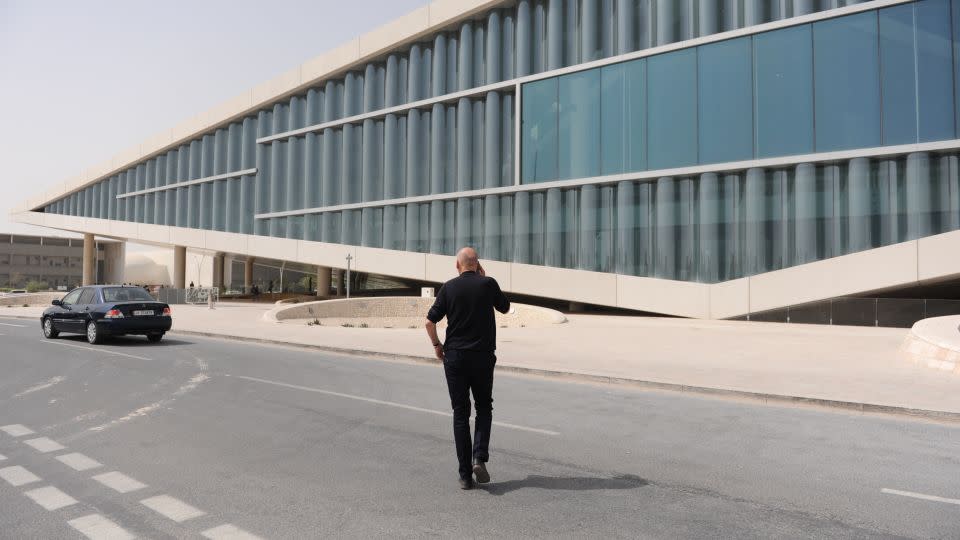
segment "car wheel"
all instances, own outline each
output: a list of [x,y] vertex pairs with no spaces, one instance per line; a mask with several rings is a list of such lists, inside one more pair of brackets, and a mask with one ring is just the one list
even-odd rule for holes
[[48,339],[54,339],[58,337],[59,331],[54,328],[52,321],[52,319],[48,317],[43,320],[42,325],[42,329],[44,336]]
[[102,343],[103,339],[101,335],[98,330],[96,323],[90,320],[87,325],[86,331],[87,341],[91,344],[97,344]]
[[148,333],[147,338],[150,342],[155,343],[160,342],[163,337],[164,334],[160,333],[162,334],[149,334]]

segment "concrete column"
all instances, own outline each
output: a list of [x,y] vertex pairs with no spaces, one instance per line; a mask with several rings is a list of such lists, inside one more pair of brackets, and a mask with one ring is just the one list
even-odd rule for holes
[[223,261],[223,285],[224,289],[228,289],[232,288],[233,280],[233,261],[234,257],[231,255],[225,255]]
[[175,246],[174,249],[173,288],[182,289],[186,289],[186,247],[182,246]]
[[698,204],[699,224],[699,269],[697,277],[699,282],[714,283],[719,280],[719,262],[721,253],[720,234],[721,219],[720,214],[720,186],[718,176],[714,173],[707,173],[700,176]]
[[96,248],[93,234],[84,234],[82,270],[82,284],[86,286],[95,284],[96,278]]
[[255,258],[251,257],[247,257],[245,261],[244,268],[244,292],[248,293],[252,289],[253,285],[253,270]]
[[109,243],[105,245],[104,254],[104,271],[103,282],[113,284],[123,283],[125,280],[125,252],[126,242],[117,242],[115,243]]
[[345,291],[345,285],[344,281],[345,277],[345,271],[342,269],[335,269],[336,279],[336,296],[339,297],[343,296]]
[[224,265],[224,253],[216,253],[213,257],[213,269],[212,286],[222,290],[223,289]]
[[564,4],[563,0],[551,0],[547,6],[547,28],[546,32],[547,42],[547,70],[563,68],[563,14]]
[[817,202],[818,195],[817,190],[816,167],[812,164],[806,163],[797,165],[795,171],[794,192],[795,208],[794,239],[794,254],[791,264],[796,265],[814,261],[817,257],[817,223],[818,219]]
[[847,188],[847,216],[848,252],[856,252],[868,249],[873,245],[872,239],[871,206],[873,192],[870,165],[870,161],[865,158],[856,158],[851,160],[848,167]]
[[319,298],[324,298],[329,297],[332,274],[332,269],[329,267],[317,266],[317,275],[316,280],[317,288],[317,292],[316,296]]
[[617,23],[618,27],[617,32],[617,54],[625,54],[634,50],[635,46],[635,29],[636,25],[635,20],[634,2],[630,0],[617,0]]

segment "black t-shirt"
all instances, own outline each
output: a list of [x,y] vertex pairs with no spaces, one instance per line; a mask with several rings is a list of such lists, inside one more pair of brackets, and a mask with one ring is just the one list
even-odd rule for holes
[[446,316],[448,321],[444,350],[463,350],[485,352],[493,352],[496,348],[496,325],[493,309],[506,314],[511,304],[501,290],[496,280],[490,277],[482,276],[471,270],[449,281],[439,290],[435,303],[429,311],[427,318],[436,324]]

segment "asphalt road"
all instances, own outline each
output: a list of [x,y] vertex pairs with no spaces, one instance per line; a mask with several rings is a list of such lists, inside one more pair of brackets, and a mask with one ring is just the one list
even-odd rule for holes
[[0,538],[83,538],[79,530],[94,538],[246,538],[408,537],[851,538],[960,538],[960,426],[796,408],[785,408],[664,392],[499,374],[496,381],[489,485],[472,491],[459,491],[448,401],[441,367],[327,355],[294,349],[170,335],[158,346],[134,337],[92,348],[77,336],[45,341],[36,322],[0,318],[0,456]]

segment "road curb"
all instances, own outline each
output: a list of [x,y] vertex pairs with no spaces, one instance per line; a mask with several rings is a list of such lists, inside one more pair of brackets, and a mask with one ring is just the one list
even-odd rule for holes
[[[711,397],[738,399],[772,405],[809,407],[864,414],[904,417],[950,423],[960,423],[960,413],[837,400],[756,392],[636,379],[513,366],[498,364],[496,369],[501,372],[583,382],[622,385],[645,389],[687,393]],[[436,365],[440,362],[432,357],[396,354],[289,342],[279,340],[183,330],[171,330],[171,333],[283,346],[331,353],[392,361],[401,361]]]

